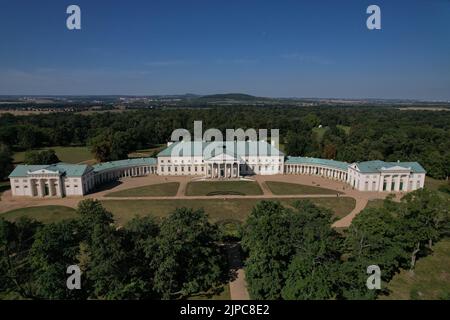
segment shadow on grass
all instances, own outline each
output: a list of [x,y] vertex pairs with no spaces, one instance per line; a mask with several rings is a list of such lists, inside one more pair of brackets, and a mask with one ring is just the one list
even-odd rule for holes
[[94,191],[94,193],[99,192],[107,191],[112,189],[122,184],[123,184],[123,182],[118,180],[115,181],[107,183],[95,188]]

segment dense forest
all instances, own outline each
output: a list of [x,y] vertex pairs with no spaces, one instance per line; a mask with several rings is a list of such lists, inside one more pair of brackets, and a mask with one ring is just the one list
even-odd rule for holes
[[[98,201],[86,200],[79,203],[76,218],[45,224],[23,217],[13,222],[0,219],[0,299],[186,299],[202,293],[219,291],[234,275],[229,270],[225,252],[230,240],[240,241],[245,251],[245,265],[246,279],[251,298],[261,300],[374,299],[389,292],[386,285],[401,268],[415,272],[416,261],[432,253],[436,242],[450,235],[449,198],[425,189],[410,193],[397,203],[388,198],[382,207],[364,209],[354,220],[351,226],[342,233],[332,228],[333,219],[331,210],[316,206],[308,200],[298,201],[291,207],[283,207],[279,202],[263,201],[257,204],[243,225],[231,230],[209,222],[207,214],[202,210],[179,208],[160,220],[148,216],[136,217],[122,227],[117,227],[112,215]],[[81,290],[69,290],[66,286],[66,267],[77,265],[81,272]],[[370,290],[365,286],[368,278],[367,267],[375,264],[381,269],[381,290]],[[450,292],[443,290],[439,293],[439,299],[449,299]]]
[[281,140],[287,155],[322,157],[350,162],[377,159],[389,161],[419,161],[425,168],[430,176],[440,179],[447,178],[450,174],[450,111],[438,111],[400,110],[394,107],[329,107],[245,107],[227,107],[155,109],[120,112],[101,112],[89,114],[71,113],[59,113],[28,116],[15,116],[11,114],[5,114],[0,117],[0,150],[26,150],[43,147],[77,145],[89,145],[99,160],[113,160],[126,157],[129,151],[166,143],[174,129],[181,128],[192,130],[194,120],[203,120],[203,130],[210,128],[218,128],[224,132],[228,128],[280,129]]

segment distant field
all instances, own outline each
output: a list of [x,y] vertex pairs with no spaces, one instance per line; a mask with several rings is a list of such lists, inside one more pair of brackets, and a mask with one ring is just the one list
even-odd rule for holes
[[14,221],[23,216],[26,216],[33,219],[46,223],[57,222],[66,219],[74,218],[76,216],[75,209],[63,206],[40,206],[38,207],[31,207],[18,209],[14,210],[4,213],[0,213],[0,218],[4,218],[7,220]]
[[186,196],[196,196],[219,195],[227,195],[231,194],[242,195],[262,195],[263,193],[258,183],[251,181],[216,181],[212,182],[201,181],[197,182],[192,182],[188,183],[186,190]]
[[150,185],[141,187],[133,188],[128,189],[110,193],[106,194],[106,197],[142,197],[146,196],[150,197],[155,196],[153,197],[162,196],[175,196],[178,190],[179,186],[179,182],[169,182],[171,183],[166,183]]
[[341,194],[341,192],[329,189],[314,186],[310,186],[299,184],[293,183],[289,183],[274,181],[267,181],[266,184],[273,194],[278,195],[299,195],[306,194],[304,195],[327,194]]
[[[201,200],[197,199],[187,200],[183,199],[163,200],[103,200],[102,204],[113,213],[117,222],[122,225],[131,219],[136,215],[144,216],[149,215],[157,217],[162,217],[166,216],[175,209],[181,207],[187,207],[196,209],[203,208],[212,222],[216,222],[224,220],[230,220],[244,221],[251,212],[254,206],[262,200],[256,199],[244,199],[229,199],[225,200],[219,199],[213,199]],[[355,199],[346,197],[333,198],[310,198],[310,200],[316,204],[330,209],[334,212],[336,217],[342,217],[350,213],[355,206]],[[299,199],[287,198],[289,199],[270,199],[274,201],[279,200],[284,206],[291,206],[293,202]]]
[[430,300],[441,299],[450,300],[450,239],[447,238],[437,243],[433,249],[433,254],[418,260],[413,277],[408,270],[403,270],[398,274],[389,282],[387,288],[392,292],[387,296],[381,296],[380,299],[401,300]]
[[[88,147],[49,147],[36,150],[41,150],[54,149],[59,159],[63,162],[76,164],[82,162],[93,159],[94,157],[90,151]],[[25,152],[18,152],[14,154],[14,163],[18,164],[24,162]]]

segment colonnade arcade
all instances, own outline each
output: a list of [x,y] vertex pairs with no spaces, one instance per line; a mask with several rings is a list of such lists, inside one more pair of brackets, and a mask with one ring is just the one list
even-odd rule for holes
[[31,188],[31,192],[32,196],[43,197],[62,197],[63,194],[60,176],[56,177],[34,177],[29,179],[29,187]]
[[343,181],[347,181],[348,176],[348,172],[339,169],[320,166],[309,165],[293,164],[285,164],[285,174],[296,174],[315,175],[325,177],[332,179]]
[[206,162],[206,177],[214,179],[215,178],[238,178],[240,175],[240,166],[239,161],[234,161],[212,162]]
[[156,165],[154,166],[139,166],[135,167],[121,168],[113,169],[102,172],[98,172],[95,178],[96,183],[101,183],[115,180],[120,178],[133,177],[144,176],[150,174],[156,174],[157,170]]

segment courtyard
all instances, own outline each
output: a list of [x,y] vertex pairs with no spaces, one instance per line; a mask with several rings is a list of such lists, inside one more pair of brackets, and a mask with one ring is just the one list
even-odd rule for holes
[[125,178],[113,183],[106,185],[92,193],[82,197],[51,198],[39,199],[23,197],[12,197],[10,190],[3,193],[0,203],[0,216],[9,219],[15,219],[24,215],[46,222],[69,217],[76,212],[69,210],[77,207],[79,201],[88,198],[100,200],[106,208],[114,214],[117,223],[121,226],[136,215],[151,215],[157,217],[165,216],[178,207],[203,208],[213,223],[225,220],[244,221],[258,201],[269,200],[279,201],[285,205],[290,206],[295,200],[308,199],[320,206],[331,209],[337,219],[335,226],[340,228],[349,226],[354,216],[364,209],[369,201],[382,199],[388,194],[355,191],[344,183],[315,176],[291,175],[254,176],[250,179],[240,180],[202,181],[189,177],[173,177],[150,175],[143,177]]

